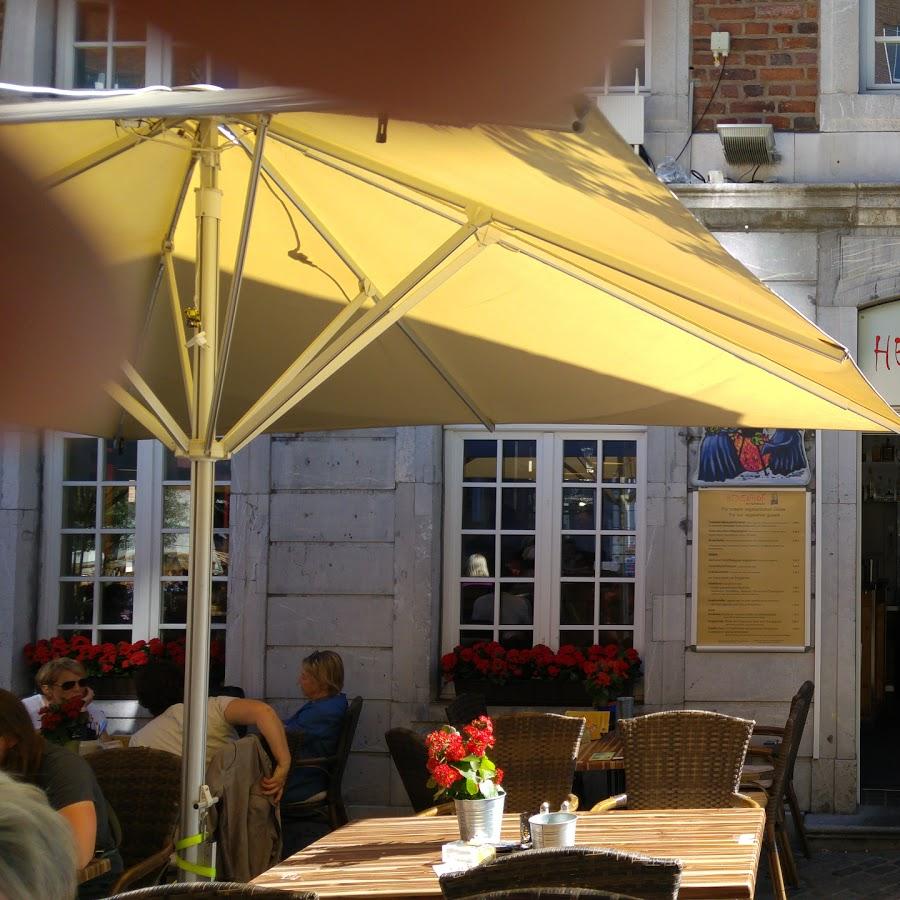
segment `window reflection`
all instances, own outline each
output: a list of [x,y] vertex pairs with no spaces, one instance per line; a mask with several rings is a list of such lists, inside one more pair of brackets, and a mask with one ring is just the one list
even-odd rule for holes
[[597,441],[583,440],[564,440],[563,445],[563,480],[567,482],[573,481],[580,482],[595,482],[597,478]]
[[470,440],[464,440],[463,481],[467,482],[474,481],[495,482],[497,473],[496,446],[496,440]]
[[93,575],[96,567],[95,535],[71,534],[62,534],[61,570],[60,574],[64,576],[88,576]]
[[596,526],[595,512],[596,490],[592,488],[562,488],[562,516],[561,527],[566,530],[594,530]]

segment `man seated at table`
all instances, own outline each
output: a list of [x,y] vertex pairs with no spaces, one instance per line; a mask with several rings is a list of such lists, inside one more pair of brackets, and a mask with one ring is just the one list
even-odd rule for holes
[[[275,760],[275,767],[271,777],[261,779],[261,790],[276,802],[280,799],[290,768],[290,757],[283,724],[271,706],[261,701],[221,695],[209,697],[207,701],[207,728],[206,761],[207,766],[215,753],[231,741],[237,740],[236,726],[254,726],[266,741]],[[164,750],[180,756],[182,752],[184,707],[183,703],[184,673],[178,666],[168,660],[158,660],[136,670],[134,678],[138,702],[155,717],[133,735],[130,742],[131,747],[147,747]]]

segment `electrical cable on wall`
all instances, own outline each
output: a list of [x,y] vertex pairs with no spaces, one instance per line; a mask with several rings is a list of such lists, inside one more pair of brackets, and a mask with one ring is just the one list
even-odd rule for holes
[[675,163],[679,160],[685,151],[697,129],[705,117],[715,97],[721,82],[726,67],[722,65],[717,79],[712,92],[702,113],[692,126],[691,131],[679,153],[675,158]]

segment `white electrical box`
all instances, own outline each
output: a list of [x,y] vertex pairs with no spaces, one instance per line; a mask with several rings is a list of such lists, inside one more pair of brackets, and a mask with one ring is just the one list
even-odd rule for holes
[[715,55],[719,55],[724,57],[728,55],[730,51],[730,33],[726,31],[713,31],[710,36],[710,50]]

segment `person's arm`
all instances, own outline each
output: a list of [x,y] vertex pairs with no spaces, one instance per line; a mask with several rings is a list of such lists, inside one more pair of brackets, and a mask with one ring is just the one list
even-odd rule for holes
[[97,829],[97,821],[95,805],[92,801],[80,801],[61,808],[58,811],[68,823],[72,830],[75,839],[78,868],[84,868],[94,857]]
[[237,698],[230,701],[224,710],[224,716],[229,725],[238,725],[255,726],[266,741],[277,763],[271,777],[261,779],[262,790],[276,803],[280,800],[291,765],[291,759],[286,737],[284,726],[272,707],[262,701]]

